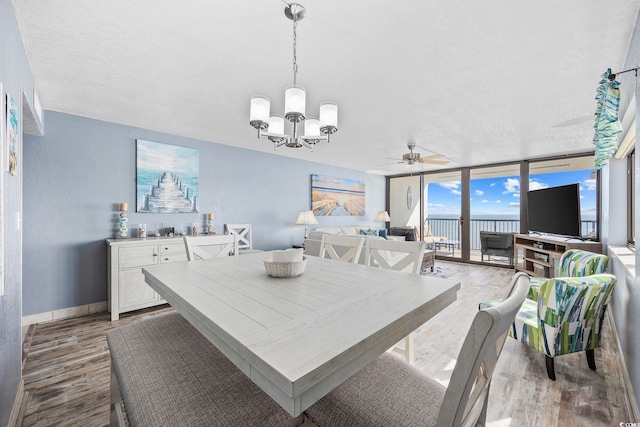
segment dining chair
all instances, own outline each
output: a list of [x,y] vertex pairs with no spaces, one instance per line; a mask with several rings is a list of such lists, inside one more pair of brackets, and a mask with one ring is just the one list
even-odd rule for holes
[[215,236],[185,236],[183,237],[187,253],[187,258],[189,261],[218,258],[231,255],[238,255],[238,235],[217,235]]
[[225,230],[226,234],[238,236],[238,245],[237,247],[240,254],[254,252],[252,242],[252,229],[251,224],[225,224]]
[[340,261],[351,262],[355,264],[359,262],[361,253],[364,243],[364,237],[331,235],[332,234],[324,234],[322,238],[319,256],[321,258],[327,258]]
[[[365,256],[366,264],[370,266],[375,266],[386,269],[410,272],[414,274],[420,273],[426,245],[423,241],[399,241],[380,239],[369,239],[365,251]],[[404,349],[396,344],[391,350],[402,353],[408,363],[413,364],[415,360],[414,353],[414,334],[412,331],[404,340]]]
[[387,353],[379,357],[306,410],[305,414],[319,426],[382,426],[401,425],[424,426],[460,426],[485,425],[488,399],[491,380],[496,364],[504,343],[506,334],[528,292],[530,278],[522,272],[513,276],[510,295],[501,304],[481,310],[475,316],[464,341],[447,387],[414,367]]

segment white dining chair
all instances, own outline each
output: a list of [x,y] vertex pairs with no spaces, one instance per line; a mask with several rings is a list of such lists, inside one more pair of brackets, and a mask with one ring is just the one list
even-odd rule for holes
[[209,259],[218,258],[231,255],[238,255],[238,235],[218,235],[208,236],[184,236],[184,241],[187,254],[187,260],[192,261],[202,259]]
[[364,237],[331,235],[332,234],[324,234],[322,238],[319,257],[348,262],[358,263],[364,243]]
[[[416,274],[420,273],[426,245],[423,241],[404,241],[377,239],[369,239],[366,246],[365,257],[367,265],[372,266],[399,271],[404,271]],[[404,348],[397,344],[391,349],[404,355],[405,359],[409,364],[413,364],[415,360],[414,351],[414,334],[412,331],[404,340]]]
[[523,273],[517,273],[512,280],[512,291],[509,297],[499,305],[481,310],[476,313],[459,353],[450,379],[446,387],[440,382],[427,376],[421,371],[392,355],[385,353],[348,379],[306,410],[305,414],[318,426],[390,426],[394,425],[431,426],[486,426],[486,415],[491,379],[508,331],[527,294],[529,287],[529,277]]
[[257,252],[259,251],[254,251],[252,243],[252,229],[251,224],[225,224],[225,233],[231,235],[238,235],[238,250],[240,254],[244,253]]

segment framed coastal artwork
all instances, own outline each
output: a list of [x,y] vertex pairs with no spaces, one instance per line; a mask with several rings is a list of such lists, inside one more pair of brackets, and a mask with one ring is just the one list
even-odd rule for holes
[[311,177],[311,191],[312,209],[315,216],[361,216],[365,215],[365,185],[363,181],[312,174]]
[[199,183],[199,150],[190,148],[137,139],[136,173],[137,183],[137,212],[156,213],[191,213],[198,212]]
[[6,98],[6,118],[8,163],[8,172],[15,177],[17,174],[18,157],[19,132],[19,109],[13,97],[7,93]]

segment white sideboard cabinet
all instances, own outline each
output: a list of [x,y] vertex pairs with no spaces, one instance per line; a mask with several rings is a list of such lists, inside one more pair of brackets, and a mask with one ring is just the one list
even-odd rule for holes
[[150,237],[145,239],[134,238],[128,239],[107,239],[108,251],[108,282],[109,308],[112,321],[118,320],[120,313],[131,311],[166,303],[152,288],[147,285],[141,271],[142,267],[156,264],[183,261],[187,261],[186,249],[182,237]]

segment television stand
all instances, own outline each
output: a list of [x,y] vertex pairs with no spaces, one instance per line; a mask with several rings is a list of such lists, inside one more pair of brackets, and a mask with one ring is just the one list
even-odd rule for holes
[[549,278],[558,276],[560,268],[559,263],[561,255],[566,251],[570,249],[580,249],[602,254],[602,244],[599,242],[589,242],[585,241],[569,242],[565,240],[566,236],[542,236],[538,234],[516,234],[514,237],[514,248],[515,272],[522,271],[532,276]]

